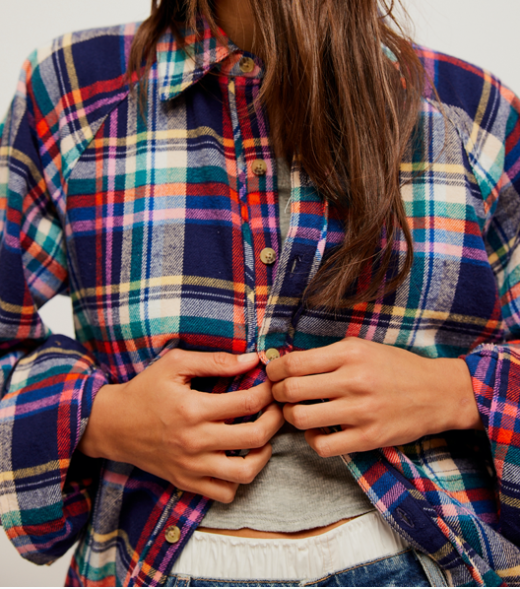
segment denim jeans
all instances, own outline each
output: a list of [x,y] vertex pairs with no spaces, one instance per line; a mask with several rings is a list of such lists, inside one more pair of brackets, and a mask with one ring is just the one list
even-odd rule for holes
[[411,548],[399,554],[336,572],[317,580],[285,581],[281,579],[264,581],[260,579],[250,580],[197,578],[179,574],[168,577],[166,587],[428,587],[432,586],[439,587],[447,586],[444,576],[438,566],[429,558],[416,552]]

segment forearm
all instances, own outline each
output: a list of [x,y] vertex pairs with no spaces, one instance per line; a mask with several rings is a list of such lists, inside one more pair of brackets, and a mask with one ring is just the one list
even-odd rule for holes
[[92,503],[92,488],[95,484],[97,464],[92,461],[86,466],[87,459],[75,452],[97,391],[106,383],[106,377],[80,343],[64,336],[51,336],[45,343],[19,361],[9,375],[9,385],[0,405],[0,438],[3,442],[0,458],[0,502],[2,525],[15,546],[28,559],[40,564],[54,561],[74,543],[88,520]]

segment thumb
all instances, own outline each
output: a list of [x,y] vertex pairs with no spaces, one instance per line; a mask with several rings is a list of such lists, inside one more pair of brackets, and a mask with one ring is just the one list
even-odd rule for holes
[[210,376],[221,377],[226,377],[235,376],[247,372],[255,367],[259,362],[259,358],[257,353],[252,353],[239,355],[222,352],[199,352],[182,350],[177,348],[166,354],[164,359],[170,363],[170,369],[173,369],[173,378],[184,383],[188,382],[195,377],[206,377]]

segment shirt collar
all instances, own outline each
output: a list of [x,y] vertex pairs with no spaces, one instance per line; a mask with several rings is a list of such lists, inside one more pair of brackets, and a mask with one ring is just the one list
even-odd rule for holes
[[[243,53],[227,36],[223,30],[219,28],[220,39],[214,35],[206,19],[200,16],[199,25],[200,36],[191,30],[181,31],[185,40],[184,48],[180,46],[174,34],[169,30],[163,34],[157,45],[158,75],[160,86],[160,100],[165,101],[173,99],[200,80],[212,69],[233,54],[238,52]],[[400,69],[397,57],[386,45],[382,44],[381,48],[388,59],[392,62],[396,68]],[[255,58],[258,66],[259,60]]]
[[213,33],[205,19],[200,19],[200,29],[201,33],[198,37],[195,32],[190,30],[182,31],[185,41],[184,47],[180,46],[172,32],[168,31],[162,36],[157,45],[157,72],[160,85],[160,99],[164,101],[171,100],[199,81],[213,68],[239,49],[219,28],[223,40],[218,39]]

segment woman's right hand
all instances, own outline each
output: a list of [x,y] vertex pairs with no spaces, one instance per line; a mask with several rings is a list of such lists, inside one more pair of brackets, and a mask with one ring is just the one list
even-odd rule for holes
[[[240,356],[224,353],[204,353],[174,349],[127,383],[102,387],[95,398],[91,415],[78,449],[88,456],[128,463],[168,481],[183,490],[203,495],[224,503],[232,502],[239,484],[251,483],[270,459],[272,448],[268,442],[284,423],[282,411],[273,400],[270,381],[251,389],[223,394],[210,394],[190,389],[191,379],[195,377],[231,377],[251,371],[258,363],[258,357],[255,353]],[[263,414],[254,423],[226,424],[225,420],[255,414],[264,408]],[[252,449],[246,457],[228,457],[225,450]]]

